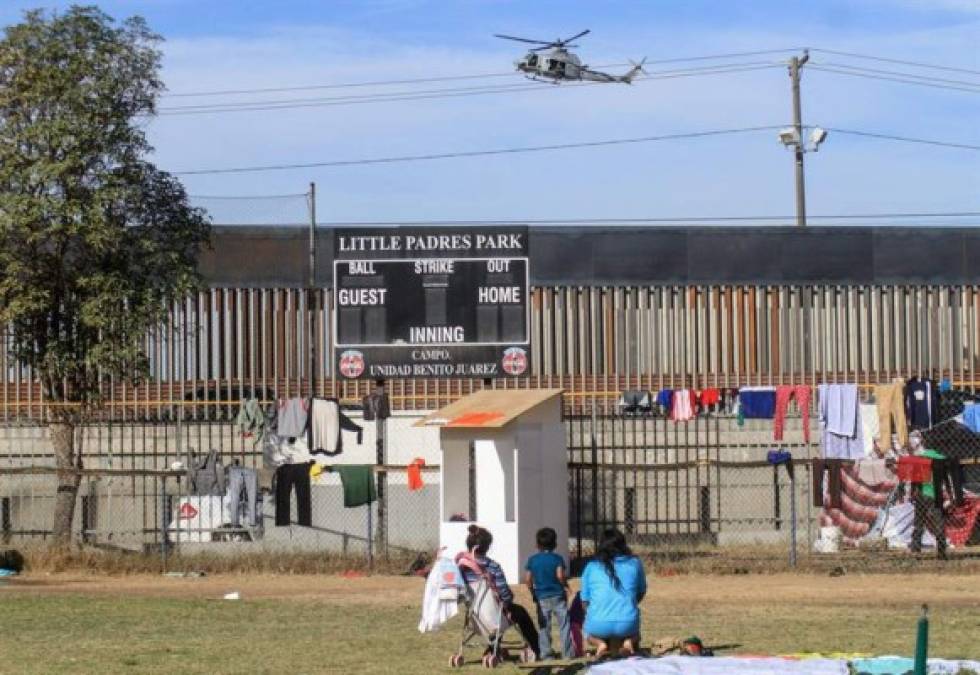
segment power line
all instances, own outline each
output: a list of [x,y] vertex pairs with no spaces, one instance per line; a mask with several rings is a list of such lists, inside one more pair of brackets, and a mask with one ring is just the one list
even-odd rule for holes
[[828,127],[823,127],[828,131],[836,133],[903,142],[910,143],[921,144],[976,151],[980,150],[980,145],[976,145],[910,137],[847,129]]
[[909,77],[893,77],[875,74],[872,72],[858,72],[858,70],[848,67],[848,69],[829,67],[817,64],[807,66],[813,70],[846,75],[884,81],[888,81],[923,86],[940,89],[961,91],[972,93],[980,93],[980,85],[973,87],[943,84],[913,79]]
[[200,200],[275,200],[304,198],[308,197],[308,193],[295,193],[294,194],[260,195],[188,195],[188,198]]
[[279,107],[286,108],[306,104],[322,104],[370,101],[374,99],[383,100],[398,100],[404,97],[428,97],[433,94],[451,94],[459,92],[491,92],[538,88],[544,88],[531,82],[506,85],[487,85],[483,86],[450,88],[357,95],[350,95],[320,98],[270,99],[238,102],[173,106],[159,109],[158,114],[175,114],[185,112],[218,112],[233,111],[237,109],[267,109]]
[[[354,95],[323,98],[285,99],[218,104],[204,104],[161,108],[157,114],[163,116],[215,113],[268,111],[315,107],[329,107],[338,105],[440,99],[502,93],[564,89],[609,84],[602,82],[584,81],[564,84],[558,87],[549,83],[527,83],[427,90],[395,92],[380,94]],[[756,71],[781,66],[771,62],[752,62],[674,71],[666,71],[634,78],[634,82]]]
[[879,74],[909,78],[933,83],[942,84],[962,85],[970,87],[980,87],[980,81],[958,80],[953,79],[936,77],[931,75],[920,75],[912,73],[907,73],[899,71],[878,69],[833,62],[827,62],[813,61],[811,64],[845,69],[875,74]]
[[[795,216],[746,215],[742,216],[656,217],[632,218],[520,219],[437,220],[359,221],[325,221],[317,224],[325,226],[383,226],[406,225],[412,226],[493,225],[630,225],[683,223],[688,224],[726,222],[783,222],[790,224],[795,223]],[[891,219],[902,220],[926,218],[957,218],[980,217],[980,212],[972,211],[960,212],[914,212],[808,215],[808,219],[829,220],[870,220]]]
[[842,56],[910,66],[924,68],[946,71],[980,75],[980,70],[975,70],[956,67],[912,61],[902,60],[850,52],[818,48],[812,48],[811,51]]
[[[257,93],[279,93],[293,91],[302,91],[411,84],[442,82],[514,76],[516,71],[499,72],[403,79],[298,86],[188,92],[164,93],[160,98],[201,97],[250,94]],[[703,61],[781,53],[792,51],[796,48],[751,51],[647,61],[649,65]],[[595,68],[623,67],[632,65],[628,62],[599,65]]]
[[524,153],[595,147],[599,147],[704,137],[772,130],[781,128],[781,124],[761,126],[726,129],[608,140],[495,149],[374,158],[274,165],[177,171],[175,175],[227,174],[286,170],[394,163]]
[[[174,175],[192,175],[246,173],[301,169],[382,164],[513,154],[611,146],[671,140],[697,138],[782,129],[783,125],[760,126],[703,131],[608,140],[482,150],[439,153],[305,163],[176,171]],[[826,130],[838,133],[911,143],[925,144],[959,149],[980,150],[980,146],[974,145],[830,127],[825,127]]]

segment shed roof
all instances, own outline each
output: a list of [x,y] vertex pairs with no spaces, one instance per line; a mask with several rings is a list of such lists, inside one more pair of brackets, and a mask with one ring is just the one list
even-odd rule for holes
[[563,393],[562,389],[553,389],[499,390],[482,390],[464,397],[442,408],[416,423],[415,427],[436,426],[451,428],[502,428],[527,411]]

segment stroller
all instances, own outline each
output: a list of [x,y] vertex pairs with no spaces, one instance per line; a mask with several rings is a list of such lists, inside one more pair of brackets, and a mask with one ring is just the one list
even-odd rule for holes
[[[487,668],[493,668],[500,664],[509,654],[503,646],[503,636],[512,624],[504,612],[504,605],[492,578],[476,561],[471,555],[464,553],[455,558],[460,569],[468,571],[477,578],[464,584],[460,592],[460,600],[465,608],[463,634],[458,650],[450,656],[449,667],[461,667],[464,662],[464,649],[477,637],[485,648],[481,664]],[[529,647],[525,645],[520,654],[522,662],[529,662],[534,658]]]

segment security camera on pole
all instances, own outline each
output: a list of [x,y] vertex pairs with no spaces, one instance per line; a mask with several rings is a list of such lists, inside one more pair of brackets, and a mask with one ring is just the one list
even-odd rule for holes
[[808,151],[816,151],[821,143],[826,139],[827,131],[816,127],[812,130],[809,140],[809,147],[803,142],[803,127],[801,117],[800,86],[800,69],[809,59],[808,51],[804,50],[802,56],[793,56],[789,62],[789,74],[791,78],[792,90],[793,126],[780,131],[779,139],[785,146],[794,150],[795,156],[796,206],[797,226],[806,227],[805,189],[804,182],[804,154]]

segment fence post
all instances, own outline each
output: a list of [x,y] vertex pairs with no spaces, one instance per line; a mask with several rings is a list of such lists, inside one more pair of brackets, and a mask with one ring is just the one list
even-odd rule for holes
[[575,489],[576,513],[576,557],[581,560],[582,558],[582,495],[582,469],[580,465],[575,470],[573,482]]
[[161,559],[162,573],[167,574],[168,537],[167,529],[169,524],[168,517],[169,512],[167,495],[166,494],[166,477],[158,477],[157,482],[160,493],[160,525]]
[[814,539],[813,532],[813,523],[812,504],[813,500],[812,491],[812,473],[813,469],[811,461],[807,460],[805,465],[806,467],[806,474],[803,487],[806,510],[806,538],[807,536],[806,550],[809,554]]
[[367,509],[367,532],[366,536],[368,561],[369,572],[373,572],[374,561],[373,548],[373,529],[372,525],[373,507],[372,503],[369,502],[366,507]]
[[699,521],[700,531],[703,535],[709,533],[711,529],[710,496],[710,486],[704,485],[700,487],[699,502]]
[[597,547],[599,540],[599,532],[598,479],[599,474],[598,461],[598,453],[596,433],[597,420],[596,403],[594,399],[592,403],[591,419],[592,423],[590,432],[591,440],[592,487],[593,535],[593,548]]
[[386,488],[387,484],[386,455],[386,419],[382,419],[379,414],[376,418],[376,447],[377,463],[380,468],[376,478],[377,484],[378,515],[377,536],[379,554],[387,558],[388,554],[387,503],[388,496]]
[[0,499],[0,532],[2,532],[2,536],[0,540],[5,544],[9,542],[11,538],[11,532],[12,528],[10,497],[4,497]]
[[773,465],[773,502],[774,524],[774,529],[778,531],[781,529],[781,508],[780,489],[778,475],[779,465]]
[[791,468],[790,473],[790,486],[791,490],[790,509],[791,522],[790,539],[790,556],[789,560],[790,566],[795,568],[797,565],[797,521],[796,486],[794,473]]

